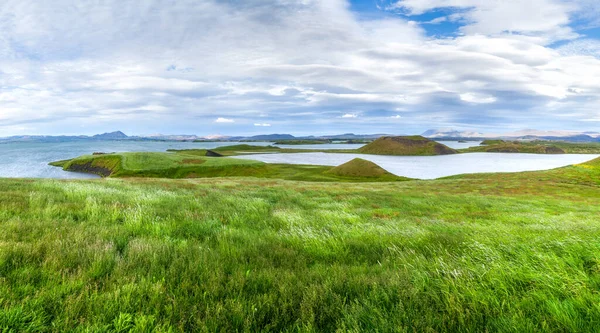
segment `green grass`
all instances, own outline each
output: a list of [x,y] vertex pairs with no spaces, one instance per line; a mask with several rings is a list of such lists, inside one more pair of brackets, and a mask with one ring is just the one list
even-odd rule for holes
[[[92,173],[107,177],[119,177],[186,178],[229,177],[249,177],[277,179],[329,182],[373,182],[406,181],[407,177],[399,177],[388,173],[377,175],[341,174],[329,172],[334,167],[324,166],[281,164],[271,164],[250,160],[220,157],[205,157],[206,150],[185,150],[164,153],[156,152],[126,153],[99,155],[86,155],[70,160],[50,163],[65,170]],[[218,150],[219,154],[238,153],[239,147]]]
[[479,144],[482,145],[493,145],[505,143],[505,141],[504,140],[496,139],[487,139],[489,140],[484,140]]
[[357,152],[365,154],[388,155],[430,156],[432,155],[453,154],[457,153],[457,151],[435,141],[419,136],[397,136],[395,137],[382,137],[358,149]]
[[245,178],[191,179],[112,179],[76,181],[0,179],[0,331],[82,331],[319,332],[323,331],[436,332],[573,332],[596,331],[600,324],[600,159],[590,163],[543,172],[465,175],[440,180],[358,184],[296,182]]
[[531,141],[527,142],[523,141],[507,141],[507,142],[500,140],[487,140],[482,143],[482,146],[477,146],[459,150],[459,151],[464,153],[475,152],[505,152],[528,153],[538,153],[542,154],[553,153],[582,154],[600,154],[600,143],[576,143],[556,141]]

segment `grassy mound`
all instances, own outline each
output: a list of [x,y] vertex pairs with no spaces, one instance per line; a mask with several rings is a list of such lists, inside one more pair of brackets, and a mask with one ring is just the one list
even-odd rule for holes
[[506,143],[504,142],[506,141],[497,139],[498,140],[485,140],[480,143],[480,145],[492,145]]
[[[555,143],[525,142],[520,142],[516,141],[512,142],[503,142],[498,143],[469,148],[461,150],[463,152],[489,152],[512,153],[521,153],[544,154],[562,154],[567,153],[566,148],[560,147]],[[502,141],[500,140],[488,140],[491,141]]]
[[365,160],[360,158],[355,158],[355,159],[334,168],[327,172],[329,173],[341,176],[364,177],[378,177],[391,174],[382,168],[378,165],[370,161]]
[[439,143],[421,136],[397,136],[393,137],[382,137],[357,150],[361,153],[367,154],[388,155],[414,155],[418,156],[439,155],[455,154],[457,151]]

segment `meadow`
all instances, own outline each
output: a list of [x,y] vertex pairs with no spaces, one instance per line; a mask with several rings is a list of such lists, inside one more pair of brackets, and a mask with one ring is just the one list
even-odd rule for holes
[[370,331],[387,332],[470,332],[595,331],[600,325],[600,160],[544,172],[466,175],[431,181],[409,181],[389,183],[325,183],[249,178],[159,179],[139,178],[66,181],[56,180],[0,179],[0,331],[151,332],[270,332]]

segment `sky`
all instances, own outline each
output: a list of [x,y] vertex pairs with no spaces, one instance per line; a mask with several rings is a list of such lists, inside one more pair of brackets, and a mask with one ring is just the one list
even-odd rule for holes
[[594,0],[143,0],[5,0],[0,3],[0,136],[35,134],[91,134],[120,130],[130,135],[166,134],[235,135],[286,133],[297,135],[353,133],[413,134],[437,128],[499,133],[523,129],[593,131],[600,130],[600,1]]

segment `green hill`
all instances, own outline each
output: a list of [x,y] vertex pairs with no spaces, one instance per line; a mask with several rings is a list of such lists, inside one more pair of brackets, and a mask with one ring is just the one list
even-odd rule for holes
[[490,140],[485,140],[480,143],[480,145],[492,145],[505,143],[505,141],[504,140],[494,139],[488,139]]
[[[569,146],[560,147],[559,143],[539,142],[503,142],[491,143],[488,145],[482,145],[461,150],[461,152],[488,152],[511,153],[522,153],[545,154],[559,154],[570,153]],[[577,150],[572,153],[577,153],[581,151]]]
[[338,176],[347,177],[372,177],[383,178],[381,177],[397,178],[396,176],[388,172],[375,163],[360,158],[356,158],[352,160],[336,167],[326,173],[333,174]]
[[439,143],[421,136],[396,136],[394,137],[382,137],[359,149],[360,153],[368,154],[387,155],[413,155],[417,156],[436,155],[456,154],[457,151]]

